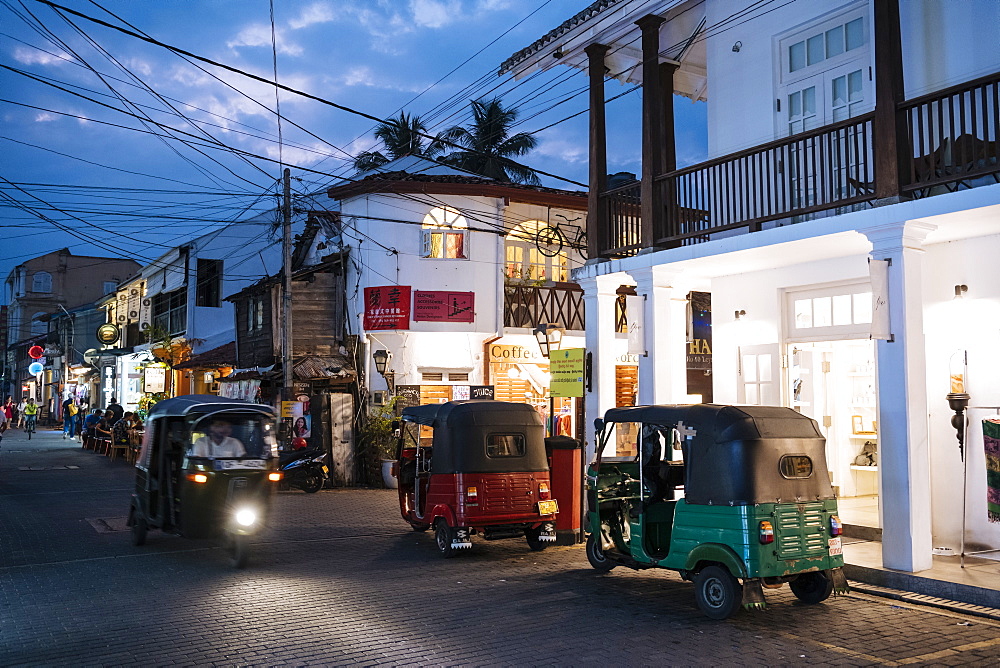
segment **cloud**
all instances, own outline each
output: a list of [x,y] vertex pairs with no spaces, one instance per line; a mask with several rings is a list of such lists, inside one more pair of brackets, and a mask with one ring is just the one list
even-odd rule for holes
[[589,154],[589,149],[586,142],[571,141],[560,139],[549,139],[547,140],[541,140],[535,151],[543,156],[555,158],[568,163],[581,163],[587,161]]
[[[272,48],[272,37],[270,24],[253,24],[244,28],[233,38],[226,43],[229,48],[234,49],[241,46]],[[288,41],[281,29],[275,29],[274,40],[279,53],[292,56],[302,55],[303,51],[301,46],[293,42]]]
[[54,54],[33,48],[21,47],[17,47],[14,51],[13,55],[15,60],[20,63],[26,65],[61,65],[74,61],[68,54],[62,53]]
[[51,122],[57,120],[57,116],[53,114],[46,112],[40,112],[35,115],[34,120],[36,122]]
[[410,8],[414,20],[418,26],[432,28],[439,28],[460,19],[462,15],[461,4],[455,1],[433,0],[410,0]]
[[315,24],[332,22],[336,20],[336,15],[333,9],[328,3],[322,2],[316,2],[303,8],[298,17],[291,19],[288,23],[293,30],[304,28]]

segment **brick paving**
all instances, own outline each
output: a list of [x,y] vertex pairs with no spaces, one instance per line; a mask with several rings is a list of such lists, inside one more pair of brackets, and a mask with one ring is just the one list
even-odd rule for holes
[[446,561],[437,555],[431,534],[412,533],[399,517],[394,493],[386,490],[325,490],[312,496],[296,491],[278,493],[269,528],[255,540],[248,569],[231,570],[222,549],[213,541],[194,541],[151,532],[146,546],[134,548],[117,520],[126,514],[132,481],[131,468],[62,440],[58,433],[41,432],[30,443],[10,431],[0,447],[0,666],[78,666],[573,665],[997,665],[1000,654],[1000,622],[900,601],[855,594],[814,606],[800,606],[787,588],[767,592],[769,610],[713,623],[695,609],[692,586],[671,572],[618,569],[604,576],[590,569],[581,547],[552,547],[540,553],[530,552],[524,540],[476,541],[472,551]]

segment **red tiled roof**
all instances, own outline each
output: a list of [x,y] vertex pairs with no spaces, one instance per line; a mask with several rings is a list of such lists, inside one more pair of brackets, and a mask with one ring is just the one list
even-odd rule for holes
[[193,356],[187,360],[176,365],[172,368],[179,369],[214,368],[224,366],[231,366],[236,364],[236,343],[234,341]]

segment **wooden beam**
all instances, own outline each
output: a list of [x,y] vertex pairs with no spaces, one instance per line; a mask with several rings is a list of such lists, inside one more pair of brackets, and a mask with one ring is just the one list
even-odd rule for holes
[[589,93],[589,179],[587,229],[587,259],[605,257],[604,252],[608,247],[608,230],[610,223],[607,211],[606,200],[600,197],[607,188],[607,164],[605,98],[604,88],[605,74],[605,56],[610,47],[606,45],[594,43],[587,46],[584,50],[588,57]]
[[899,0],[874,0],[874,22],[873,39],[875,47],[875,109],[872,125],[874,158],[875,192],[876,199],[901,199],[909,172],[907,161],[911,159],[905,120],[897,108],[904,98],[904,86],[899,5]]
[[641,186],[641,222],[640,243],[645,247],[649,247],[662,231],[664,214],[659,189],[655,185],[655,178],[662,173],[663,138],[662,134],[663,120],[662,116],[663,94],[660,86],[659,57],[660,44],[659,29],[665,18],[651,14],[641,18],[634,23],[641,29],[642,61],[642,159]]
[[[661,97],[661,144],[662,148],[661,157],[661,173],[666,174],[677,170],[674,109],[673,105],[674,75],[680,64],[669,62],[659,64],[660,91]],[[660,194],[662,204],[666,209],[662,226],[656,229],[661,231],[659,236],[673,236],[681,231],[667,228],[676,218],[677,198],[673,180],[666,180],[657,189]],[[679,241],[670,246],[679,246]],[[670,211],[671,215],[667,215],[666,211]]]

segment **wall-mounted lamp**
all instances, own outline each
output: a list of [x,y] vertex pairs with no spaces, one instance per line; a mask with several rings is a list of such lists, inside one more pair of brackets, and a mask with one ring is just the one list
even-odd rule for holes
[[373,358],[375,366],[377,372],[384,377],[386,373],[387,364],[391,358],[391,353],[383,349],[373,352]]
[[522,373],[516,365],[513,365],[507,372],[508,378],[514,380],[518,380],[522,378]]
[[732,47],[732,51],[736,53],[740,52],[740,51],[742,47],[742,42],[740,41],[736,41]]
[[741,309],[742,310],[736,310],[734,314],[735,318],[735,320],[739,320],[744,317],[746,316],[746,311]]
[[968,286],[964,284],[954,285],[954,299],[962,299],[968,290]]
[[547,359],[552,351],[556,351],[560,348],[564,332],[564,328],[559,323],[541,323],[532,331],[539,346],[542,356]]

